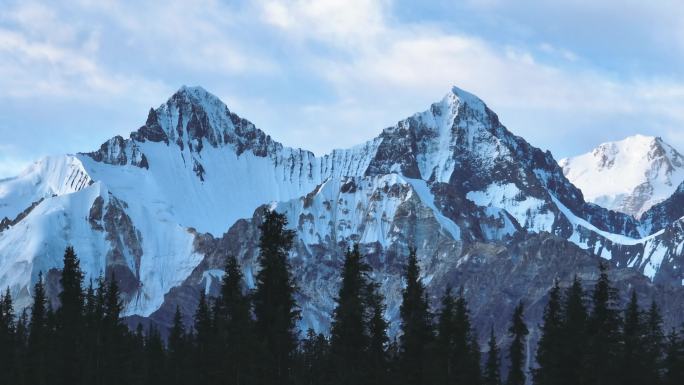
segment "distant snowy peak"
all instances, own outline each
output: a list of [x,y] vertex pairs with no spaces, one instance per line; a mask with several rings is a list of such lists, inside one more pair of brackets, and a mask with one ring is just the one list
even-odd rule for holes
[[684,156],[660,138],[640,135],[635,135],[616,142],[603,143],[591,152],[571,158],[562,159],[559,163],[566,177],[581,190],[587,200],[607,208],[639,217],[654,205],[663,201],[673,194],[684,178]]

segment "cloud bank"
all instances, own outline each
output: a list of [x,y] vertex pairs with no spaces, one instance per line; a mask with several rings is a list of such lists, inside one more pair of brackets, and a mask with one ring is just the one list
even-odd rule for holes
[[455,84],[476,94],[488,103],[509,129],[561,157],[585,151],[601,142],[639,133],[658,135],[684,150],[684,82],[681,70],[684,59],[683,7],[666,0],[656,8],[635,0],[592,2],[582,0],[542,5],[529,0],[515,3],[493,0],[454,4],[438,1],[421,3],[363,0],[221,2],[205,0],[196,2],[167,1],[146,3],[109,1],[51,2],[10,2],[0,17],[0,132],[12,151],[0,146],[0,176],[15,175],[20,164],[44,154],[90,150],[113,134],[125,134],[142,124],[147,108],[160,104],[180,85],[201,85],[222,98],[234,110],[288,145],[302,146],[319,153],[362,142],[403,117],[428,107]]

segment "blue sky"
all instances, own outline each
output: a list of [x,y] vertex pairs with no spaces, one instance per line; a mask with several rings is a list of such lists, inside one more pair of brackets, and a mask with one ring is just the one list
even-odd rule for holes
[[224,100],[231,110],[248,119],[285,144],[307,148],[318,154],[359,143],[376,135],[382,129],[415,112],[422,111],[456,85],[480,96],[512,131],[541,148],[551,150],[557,158],[588,151],[600,143],[638,133],[661,136],[677,148],[684,149],[684,6],[675,1],[650,2],[626,0],[513,1],[495,0],[434,1],[346,0],[314,1],[194,1],[190,2],[50,1],[0,1],[0,177],[16,174],[28,163],[44,155],[93,150],[114,134],[126,135],[143,123],[150,107],[161,105],[180,85],[200,85]]

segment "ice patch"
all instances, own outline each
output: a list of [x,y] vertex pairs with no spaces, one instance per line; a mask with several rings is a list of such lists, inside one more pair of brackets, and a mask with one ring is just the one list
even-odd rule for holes
[[484,191],[471,191],[466,194],[466,198],[481,207],[494,207],[507,211],[518,223],[522,227],[530,231],[536,232],[545,231],[551,231],[555,219],[555,215],[545,207],[547,203],[540,199],[527,196],[513,183],[503,184],[504,185],[496,184],[489,185]]

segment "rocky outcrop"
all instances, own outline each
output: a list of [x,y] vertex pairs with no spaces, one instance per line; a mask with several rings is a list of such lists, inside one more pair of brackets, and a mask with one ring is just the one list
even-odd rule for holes
[[10,219],[6,217],[0,220],[0,233],[5,230],[18,223],[23,219],[37,206],[45,199],[42,198],[34,202],[28,207],[18,214],[14,219]]
[[666,200],[654,206],[642,216],[642,220],[643,226],[646,232],[651,233],[656,232],[664,228],[670,224],[684,217],[684,182],[682,182],[674,193]]
[[[235,254],[242,264],[248,286],[253,287],[260,212],[270,207],[285,213],[299,237],[289,258],[300,286],[298,301],[302,307],[302,326],[326,330],[337,288],[338,274],[345,248],[359,242],[388,301],[387,317],[397,318],[402,270],[409,246],[417,246],[425,283],[435,301],[447,284],[464,287],[480,326],[506,318],[511,305],[523,298],[529,305],[533,321],[555,276],[566,282],[576,272],[591,281],[599,258],[610,260],[617,282],[638,287],[642,295],[660,295],[669,311],[680,309],[664,298],[678,298],[682,285],[682,227],[676,219],[676,208],[653,209],[644,221],[585,202],[583,193],[568,180],[550,152],[541,151],[508,130],[481,99],[453,87],[441,101],[385,130],[368,142],[319,157],[303,149],[285,147],[230,110],[219,99],[198,87],[184,87],[158,108],[150,111],[146,123],[126,139],[115,136],[95,152],[47,162],[24,176],[10,182],[0,181],[0,192],[13,190],[15,198],[27,190],[46,200],[17,223],[0,234],[0,256],[8,255],[0,268],[0,284],[9,284],[15,292],[28,293],[38,271],[59,267],[59,256],[66,244],[75,243],[82,251],[83,267],[88,277],[114,273],[126,294],[126,315],[150,316],[162,323],[168,321],[177,304],[188,314],[193,313],[198,291],[216,292],[226,255]],[[0,209],[14,216],[35,200],[31,195]],[[487,318],[493,311],[498,320]]]

